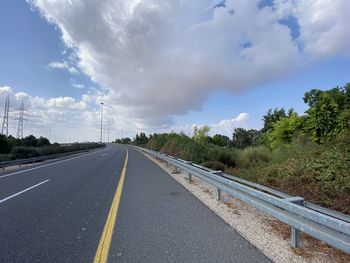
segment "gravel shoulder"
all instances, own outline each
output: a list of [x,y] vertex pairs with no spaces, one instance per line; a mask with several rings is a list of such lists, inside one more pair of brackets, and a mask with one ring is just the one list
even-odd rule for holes
[[314,263],[333,262],[337,263],[344,262],[350,262],[350,255],[329,246],[324,243],[305,234],[301,234],[301,247],[296,249],[292,248],[290,244],[290,227],[268,215],[264,214],[255,208],[243,202],[224,193],[222,194],[222,201],[216,201],[216,189],[193,176],[190,182],[187,173],[183,172],[174,173],[174,167],[167,166],[165,162],[145,154],[148,158],[156,163],[174,179],[181,184],[202,202],[206,205],[252,244],[262,251],[268,257],[275,262],[291,263],[316,262]]

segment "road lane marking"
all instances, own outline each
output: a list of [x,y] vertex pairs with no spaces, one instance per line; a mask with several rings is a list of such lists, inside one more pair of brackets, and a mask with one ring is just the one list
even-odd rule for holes
[[114,229],[117,217],[121,196],[125,177],[127,164],[128,160],[128,151],[126,148],[126,155],[121,175],[115,194],[105,225],[103,231],[97,250],[93,263],[106,263],[108,259],[109,251],[112,239]]
[[99,152],[106,149],[102,149],[100,150],[99,150],[89,153],[73,157],[59,161],[55,161],[51,163],[43,165],[41,165],[37,167],[30,168],[23,170],[19,171],[4,175],[0,176],[0,179],[4,178],[18,174],[30,171],[35,170],[49,166],[61,163],[72,160],[86,156],[88,156]]
[[21,191],[9,196],[5,198],[0,200],[0,203],[2,203],[19,195],[24,193],[41,185],[50,181],[50,179],[43,181],[37,184],[27,188]]

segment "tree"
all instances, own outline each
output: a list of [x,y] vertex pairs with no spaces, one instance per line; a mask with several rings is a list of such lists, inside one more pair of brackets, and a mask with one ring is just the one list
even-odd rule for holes
[[163,145],[167,142],[169,138],[169,134],[166,133],[162,134],[154,133],[151,138],[150,138],[148,142],[147,147],[153,150],[159,151]]
[[301,130],[303,126],[303,119],[300,117],[295,113],[294,112],[291,116],[280,119],[278,122],[274,123],[273,128],[268,134],[268,139],[270,143],[270,148],[275,149],[281,146],[281,145],[290,143],[297,132]]
[[46,138],[41,136],[42,137],[39,137],[37,144],[38,147],[47,146],[49,146],[51,144],[49,140],[49,139]]
[[134,144],[137,145],[145,145],[147,144],[149,139],[145,133],[143,132],[141,132],[139,136],[137,133],[134,140]]
[[5,154],[10,152],[12,148],[12,146],[9,141],[5,135],[0,134],[0,154]]
[[21,139],[13,137],[14,136],[10,135],[7,137],[8,142],[10,143],[12,147],[18,146],[22,146],[23,145]]
[[230,140],[229,137],[228,137],[224,135],[223,135],[218,134],[214,135],[212,139],[212,143],[219,146],[227,146]]
[[286,114],[286,112],[283,107],[282,109],[275,108],[274,110],[270,109],[267,112],[263,117],[264,125],[264,126],[261,131],[261,132],[265,133],[269,131],[273,128],[274,123],[278,122],[280,119],[291,116],[294,112],[295,113],[294,109],[290,108]]
[[256,130],[253,129],[247,130],[243,128],[235,128],[233,134],[231,145],[234,147],[242,149],[249,146],[255,146],[259,144],[260,132]]
[[326,91],[322,91],[317,89],[313,89],[310,91],[305,93],[304,102],[308,104],[309,108],[306,112],[307,115],[306,120],[306,130],[311,133],[312,137],[317,143],[321,143],[322,141],[326,141],[338,134],[342,129],[350,127],[349,126],[350,95],[350,84],[347,84],[344,88],[338,87]]
[[196,126],[194,127],[194,131],[193,140],[198,143],[200,144],[204,144],[204,143],[208,142],[208,134],[210,130],[210,127],[206,125],[200,128]]
[[36,147],[38,143],[38,141],[36,137],[32,135],[30,135],[22,139],[22,142],[25,146],[30,147]]
[[121,141],[122,144],[130,144],[131,140],[130,138],[126,137],[127,138],[122,138]]

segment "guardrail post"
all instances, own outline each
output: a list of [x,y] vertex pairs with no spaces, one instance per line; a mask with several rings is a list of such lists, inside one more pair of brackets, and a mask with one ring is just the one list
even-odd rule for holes
[[[188,172],[189,179],[188,177],[190,183],[192,180],[192,176],[190,172]],[[192,162],[190,161],[184,161],[185,164],[192,165]]]
[[[297,228],[293,227],[291,227],[291,245],[295,248],[299,247],[300,245],[300,241],[299,236],[300,232]],[[289,198],[285,198],[284,200],[289,202],[294,203],[298,205],[304,206],[304,198],[300,197],[291,197]]]
[[[222,192],[221,189],[218,188],[217,191],[217,200],[220,201],[221,199]],[[221,171],[212,171],[209,173],[221,176],[223,172]]]
[[217,201],[220,201],[221,199],[222,192],[221,189],[218,188],[217,191]]

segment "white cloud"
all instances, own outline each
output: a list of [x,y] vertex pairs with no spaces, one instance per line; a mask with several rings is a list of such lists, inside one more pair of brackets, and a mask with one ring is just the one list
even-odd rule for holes
[[228,135],[226,136],[232,137],[232,134],[234,129],[239,127],[248,128],[248,123],[250,116],[248,113],[239,113],[237,116],[231,119],[227,119],[219,121],[217,124],[211,124],[211,129],[210,133],[213,135],[218,134]]
[[[71,141],[83,141],[87,140],[94,141],[98,141],[100,132],[100,108],[96,100],[99,95],[95,93],[85,94],[78,100],[71,97],[67,97],[45,98],[36,96],[32,96],[23,92],[16,92],[9,86],[0,87],[1,122],[2,122],[3,108],[6,98],[9,94],[10,100],[9,133],[15,136],[17,128],[19,108],[22,101],[24,102],[25,112],[24,135],[33,134],[37,136],[49,136],[48,132],[50,128],[50,133],[52,141],[67,142],[71,137]],[[107,136],[107,121],[110,121],[110,139],[120,136],[120,129],[125,127],[120,125],[118,117],[114,117],[112,108],[105,108],[105,115],[103,127],[105,136]],[[136,133],[135,129],[130,132]]]
[[[39,0],[26,0],[32,5],[38,8],[46,19],[60,28],[63,41],[70,52],[69,62],[53,62],[52,67],[70,69],[74,74],[76,66],[106,91],[95,98],[124,113],[122,121],[126,123],[130,121],[135,129],[167,124],[171,124],[172,116],[199,109],[204,99],[218,89],[225,89],[237,93],[280,77],[300,65],[306,60],[311,60],[339,54],[349,55],[350,35],[350,1],[340,0],[307,0],[303,1],[289,0],[276,0],[273,7],[258,8],[259,0],[227,0],[224,7],[214,8],[216,1],[208,0],[107,0],[103,1]],[[279,20],[294,16],[299,25],[300,37],[293,40],[290,27],[281,24]]]
[[287,0],[276,0],[276,7],[283,16],[287,16],[291,15],[295,17],[300,27],[300,35],[299,40],[304,47],[304,52],[312,58],[321,58],[338,54],[348,56],[350,56],[350,52],[349,48],[350,42],[350,30],[348,25],[350,24],[350,1],[344,0],[309,0],[305,1]]
[[52,61],[54,62],[50,62],[48,66],[49,68],[54,69],[67,70],[69,73],[74,74],[79,74],[78,70],[73,66],[72,66],[66,61],[62,62],[58,62]]
[[0,96],[1,98],[5,97],[11,93],[12,93],[12,88],[8,86],[5,86],[1,87],[0,85]]
[[183,132],[191,137],[193,134],[194,127],[203,127],[204,125],[208,125],[210,128],[209,134],[212,136],[216,134],[220,134],[232,137],[232,134],[235,128],[241,127],[244,128],[251,128],[248,122],[249,122],[250,115],[247,113],[240,113],[235,117],[231,119],[225,119],[221,120],[216,123],[209,124],[191,124],[175,126],[168,125],[164,125],[164,126],[159,128],[157,132],[169,132],[173,131],[176,132]]
[[79,89],[84,89],[85,87],[86,86],[80,83],[78,83],[73,79],[71,79],[71,85],[76,88]]

